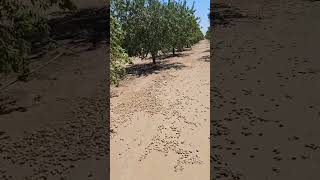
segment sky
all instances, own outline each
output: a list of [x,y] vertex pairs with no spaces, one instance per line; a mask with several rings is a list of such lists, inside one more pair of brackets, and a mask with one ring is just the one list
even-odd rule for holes
[[187,5],[191,7],[194,1],[195,3],[195,7],[196,13],[195,11],[196,16],[200,18],[200,24],[202,32],[205,33],[210,25],[208,17],[210,5],[210,0],[187,0]]
[[[210,6],[210,0],[186,0],[189,7],[192,7],[193,2],[195,2],[195,11],[196,9],[195,15],[200,18],[200,21],[201,31],[205,34],[208,29],[209,25],[210,25],[208,17]],[[164,0],[164,2],[167,2],[167,0]]]

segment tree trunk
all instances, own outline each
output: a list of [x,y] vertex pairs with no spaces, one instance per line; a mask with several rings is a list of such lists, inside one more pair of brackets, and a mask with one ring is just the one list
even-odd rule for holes
[[156,64],[156,60],[155,62],[156,59],[156,56],[152,55],[152,58],[153,64]]
[[172,54],[175,55],[175,48],[172,48]]

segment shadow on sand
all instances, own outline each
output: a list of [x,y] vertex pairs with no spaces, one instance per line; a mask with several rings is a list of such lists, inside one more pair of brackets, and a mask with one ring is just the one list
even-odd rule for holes
[[210,55],[205,55],[207,56],[203,56],[197,60],[200,60],[198,61],[210,62]]
[[151,74],[156,74],[160,73],[160,71],[173,69],[178,70],[183,68],[186,67],[186,66],[181,63],[163,63],[159,62],[155,64],[151,63],[147,64],[137,64],[126,68],[126,71],[128,75],[139,76],[137,77],[143,76],[147,76]]
[[182,53],[184,54],[180,53],[175,54],[174,55],[172,54],[163,54],[159,56],[158,57],[159,60],[164,60],[175,57],[185,57],[190,55],[192,53]]

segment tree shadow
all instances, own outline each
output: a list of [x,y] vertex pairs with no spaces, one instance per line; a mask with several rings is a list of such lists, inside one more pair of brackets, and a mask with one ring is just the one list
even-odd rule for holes
[[142,76],[147,76],[151,74],[157,74],[161,72],[161,71],[168,70],[172,69],[179,70],[185,67],[187,67],[181,63],[159,63],[159,62],[156,64],[151,63],[145,64],[138,64],[132,65],[126,68],[126,71],[128,75],[131,75],[139,77]]
[[158,56],[158,57],[160,60],[164,60],[175,57],[185,57],[190,55],[192,53],[178,53],[174,54],[163,54]]
[[[191,51],[193,49],[190,47],[186,47],[182,50],[180,51]],[[179,51],[178,50],[178,52],[179,52]]]
[[200,60],[198,61],[210,62],[210,55],[205,55],[207,56],[203,56],[197,60]]
[[209,50],[202,51],[205,52],[210,52],[210,48]]

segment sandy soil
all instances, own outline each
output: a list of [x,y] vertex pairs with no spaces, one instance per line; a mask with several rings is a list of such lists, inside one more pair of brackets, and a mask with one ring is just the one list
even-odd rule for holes
[[[18,82],[4,91],[1,91],[0,108],[0,180],[35,180],[39,179],[56,180],[75,180],[104,179],[108,174],[107,168],[108,162],[108,121],[107,114],[108,100],[106,95],[108,88],[106,81],[106,47],[102,46],[99,49],[91,51],[85,51],[86,47],[81,47],[75,54],[62,56],[52,63],[39,71],[30,78],[28,82]],[[49,57],[45,57],[39,62],[44,62],[51,58],[49,54]]]
[[316,180],[320,178],[320,146],[319,139],[320,135],[319,126],[320,105],[319,92],[319,72],[320,65],[318,48],[320,27],[319,21],[320,15],[320,2],[303,0],[287,0],[279,1],[247,0],[241,1],[217,0],[213,6],[219,8],[215,12],[220,15],[219,23],[214,27],[212,47],[213,53],[212,71],[213,75],[212,84],[212,96],[213,114],[211,123],[212,127],[211,158],[213,162],[211,170],[213,179],[254,180],[281,180],[285,179],[296,180],[306,179],[311,180]]
[[[165,179],[178,180],[202,180],[209,179],[209,140],[209,74],[210,70],[209,63],[209,42],[205,40],[194,46],[191,50],[181,53],[179,57],[173,57],[163,60],[155,68],[150,65],[150,60],[146,62],[138,62],[132,67],[128,71],[130,75],[126,80],[122,81],[120,86],[111,88],[111,133],[110,147],[111,161],[111,179],[116,180],[161,180]],[[138,73],[142,68],[144,73]]]

